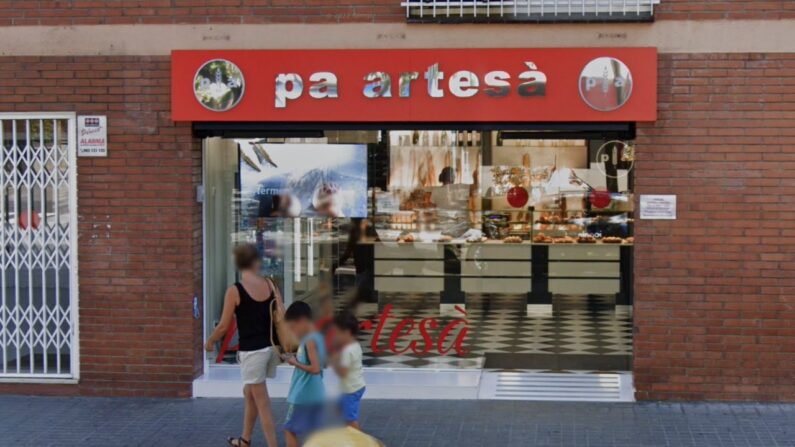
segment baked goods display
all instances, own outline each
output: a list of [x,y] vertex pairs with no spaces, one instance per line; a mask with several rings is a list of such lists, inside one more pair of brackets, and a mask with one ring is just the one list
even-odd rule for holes
[[[482,243],[493,243],[520,244],[526,242],[536,244],[606,244],[611,245],[634,244],[634,237],[602,236],[598,233],[581,232],[574,235],[570,235],[563,232],[543,232],[537,231],[523,235],[510,235],[500,238],[493,238],[478,234],[467,237],[454,238],[453,236],[443,234],[435,237],[421,239],[429,242],[458,244],[463,243],[471,244]],[[392,236],[392,240],[398,243],[412,243],[420,241],[421,234],[405,232],[399,236]]]
[[408,224],[416,222],[416,214],[412,212],[401,212],[390,215],[390,223],[404,223]]
[[535,220],[534,224],[542,224],[546,225],[553,224],[551,225],[563,224],[580,225],[577,223],[583,219],[582,214],[578,213],[571,214],[567,217],[562,216],[557,214],[549,213],[543,213]]
[[387,228],[391,230],[412,231],[435,231],[438,227],[438,217],[435,210],[431,209],[429,210],[399,211],[381,218],[381,220]]
[[633,231],[631,200],[627,200],[628,205],[621,208],[594,208],[585,200],[572,200],[573,194],[544,198],[540,205],[546,207],[539,209],[539,202],[524,209],[500,209],[471,211],[465,219],[432,207],[426,208],[429,198],[423,191],[413,191],[408,198],[403,198],[399,208],[397,201],[390,203],[392,208],[383,213],[377,223],[382,229],[390,230],[386,239],[407,243],[419,241],[442,243],[499,243],[518,244],[523,243],[546,244],[606,244],[617,245],[634,243]]
[[410,234],[401,235],[397,240],[398,243],[412,243],[416,240],[415,239],[414,235],[409,233]]
[[536,223],[545,224],[558,224],[566,222],[561,216],[554,214],[547,214],[545,213],[540,216]]
[[417,219],[416,213],[412,212],[408,212],[404,211],[393,214],[388,217],[388,228],[396,230],[409,230],[413,229]]
[[[620,238],[622,237],[609,236],[600,238],[596,235],[587,233],[579,233],[576,238],[567,235],[554,237],[542,232],[538,232],[532,238],[532,242],[538,244],[594,244],[598,243],[609,244],[634,244],[634,237]],[[498,241],[509,244],[518,244],[525,241],[521,236],[507,236]],[[485,236],[472,236],[463,240],[467,243],[484,243],[493,240]],[[416,236],[410,233],[397,237],[396,242],[401,243],[412,243],[416,241]],[[442,235],[436,238],[432,242],[441,243],[462,242],[447,235]]]
[[504,213],[486,213],[483,218],[482,231],[489,239],[501,239],[509,235],[509,225],[510,217]]
[[409,211],[415,210],[416,209],[431,208],[435,205],[431,201],[431,192],[421,189],[417,189],[412,191],[409,195],[400,205],[400,210]]
[[[571,200],[571,196],[566,196],[567,200],[551,199],[546,202],[547,209],[533,209],[531,237],[534,243],[579,244],[612,244],[633,243],[625,241],[624,236],[633,232],[632,208],[629,206],[618,209],[596,209],[590,206],[586,200],[579,201]],[[632,203],[628,198],[625,203]],[[631,194],[625,196],[631,199]]]

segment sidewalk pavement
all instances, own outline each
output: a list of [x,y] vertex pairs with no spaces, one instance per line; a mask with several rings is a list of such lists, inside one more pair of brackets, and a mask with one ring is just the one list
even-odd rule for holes
[[[412,401],[364,400],[362,409],[364,430],[383,440],[388,447],[563,446],[755,446],[765,447],[795,446],[795,405],[677,403],[563,403],[500,401]],[[0,396],[0,446],[224,446],[226,436],[239,436],[242,413],[242,399],[160,399]],[[286,411],[286,403],[280,399],[273,402],[275,414],[280,427]],[[265,444],[258,426],[252,446],[259,447]]]

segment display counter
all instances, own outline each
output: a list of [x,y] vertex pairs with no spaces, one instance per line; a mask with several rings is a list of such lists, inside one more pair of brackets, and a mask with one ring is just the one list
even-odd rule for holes
[[630,256],[632,244],[588,243],[547,244],[524,241],[520,243],[507,243],[500,241],[469,242],[458,240],[439,242],[385,242],[369,240],[362,243],[373,245],[374,254],[375,290],[380,293],[438,293],[442,295],[442,302],[450,302],[450,296],[458,296],[452,302],[464,302],[466,294],[527,294],[529,303],[549,303],[549,294],[584,295],[617,295],[626,291],[626,285],[622,283],[622,258]]
[[[508,132],[455,132],[397,131],[390,134],[390,153],[389,174],[386,184],[372,189],[372,224],[379,239],[373,248],[375,291],[383,293],[439,293],[442,303],[462,303],[470,295],[526,295],[528,304],[550,304],[552,295],[628,295],[634,220],[634,200],[627,172],[607,174],[596,155],[599,146],[584,140],[539,140]],[[628,149],[615,154],[628,160],[635,155]]]
[[620,292],[621,267],[620,262],[620,246],[615,245],[598,243],[599,244],[549,245],[549,264],[548,268],[549,286],[549,292],[553,294],[584,295],[592,294],[601,295],[616,294]]
[[532,243],[526,242],[511,244],[495,241],[493,242],[469,243],[459,246],[461,251],[461,290],[466,293],[522,294],[532,292]]
[[431,293],[441,293],[445,287],[445,244],[435,243],[404,243],[374,242],[374,249],[375,291],[382,292]]

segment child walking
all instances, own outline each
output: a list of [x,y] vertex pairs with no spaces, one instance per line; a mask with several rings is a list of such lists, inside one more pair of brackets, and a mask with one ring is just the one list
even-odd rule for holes
[[323,410],[325,398],[325,392],[323,382],[323,371],[326,361],[326,353],[323,336],[314,329],[311,307],[305,302],[298,301],[291,304],[285,314],[285,320],[291,329],[300,340],[299,348],[295,357],[288,358],[287,362],[295,367],[291,381],[287,400],[289,405],[285,425],[285,437],[287,447],[298,447],[300,438],[320,428],[323,422]]
[[334,364],[335,372],[339,375],[342,390],[342,394],[339,404],[340,410],[347,425],[361,431],[359,422],[360,412],[360,402],[365,392],[365,382],[363,377],[362,362],[363,353],[357,338],[359,324],[356,318],[352,313],[346,312],[336,316],[334,322],[337,335],[337,344],[342,347],[339,356]]

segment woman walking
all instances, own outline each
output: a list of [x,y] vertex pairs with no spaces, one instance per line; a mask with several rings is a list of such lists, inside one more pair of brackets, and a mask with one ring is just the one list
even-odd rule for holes
[[271,313],[273,311],[283,315],[284,309],[280,293],[273,282],[259,274],[260,262],[256,246],[249,244],[236,247],[234,251],[234,258],[236,266],[240,272],[240,281],[227,288],[221,320],[213,332],[208,338],[205,346],[206,350],[212,352],[216,342],[224,337],[230,326],[234,317],[237,323],[239,338],[239,350],[238,355],[244,387],[245,409],[242,436],[228,439],[228,444],[237,447],[248,447],[251,443],[251,435],[258,415],[268,447],[277,447],[276,432],[266,383],[266,379],[275,377],[276,367],[280,362],[279,355],[275,347],[279,344]]

